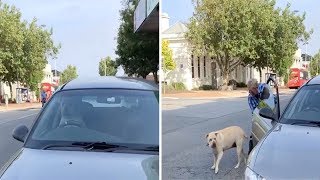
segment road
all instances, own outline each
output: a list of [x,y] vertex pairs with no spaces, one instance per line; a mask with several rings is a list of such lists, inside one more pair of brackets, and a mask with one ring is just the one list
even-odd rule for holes
[[15,127],[20,124],[22,124],[26,125],[30,128],[35,117],[39,111],[39,109],[31,109],[27,110],[20,110],[4,112],[0,112],[0,169],[18,149],[22,147],[22,143],[12,138],[12,132]]
[[[208,99],[173,99],[163,98],[162,129],[163,133],[162,140],[162,176],[164,180],[179,179],[190,179],[194,180],[217,179],[244,179],[245,164],[243,162],[238,169],[233,169],[237,162],[236,149],[229,149],[224,155],[220,163],[218,174],[214,174],[214,171],[210,169],[212,165],[212,150],[206,146],[206,141],[205,137],[206,133],[227,127],[233,125],[237,125],[241,127],[250,135],[251,123],[251,114],[247,102],[247,98]],[[280,98],[280,104],[282,108],[287,104],[291,95],[282,95]],[[248,152],[248,141],[243,149]]]

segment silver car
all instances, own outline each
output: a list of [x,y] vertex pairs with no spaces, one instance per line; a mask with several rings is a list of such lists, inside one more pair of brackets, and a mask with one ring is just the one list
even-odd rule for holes
[[[320,159],[320,76],[317,76],[298,89],[280,116],[280,107],[278,102],[276,106],[276,111],[269,106],[259,109],[259,114],[254,121],[259,124],[252,128],[262,127],[260,132],[266,132],[258,142],[254,147],[249,155],[247,167],[245,173],[245,179],[249,180],[276,179],[319,179],[320,177],[319,165]],[[268,119],[270,124],[265,123]]]
[[0,180],[17,180],[22,179],[31,180],[84,179],[112,179],[116,180],[141,179],[159,179],[159,93],[157,85],[136,79],[109,77],[100,77],[86,80],[76,79],[66,84],[58,90],[40,112],[30,131],[24,124],[14,128],[13,137],[24,143],[23,148],[14,155],[0,171]]

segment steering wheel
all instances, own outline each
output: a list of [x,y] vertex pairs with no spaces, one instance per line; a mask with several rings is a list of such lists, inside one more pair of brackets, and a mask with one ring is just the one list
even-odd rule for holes
[[320,109],[316,107],[308,107],[303,110],[304,111],[308,112],[309,111],[320,112]]
[[61,125],[59,126],[61,127],[74,126],[80,128],[82,127],[81,123],[80,123],[77,121],[73,120],[69,120],[65,122]]

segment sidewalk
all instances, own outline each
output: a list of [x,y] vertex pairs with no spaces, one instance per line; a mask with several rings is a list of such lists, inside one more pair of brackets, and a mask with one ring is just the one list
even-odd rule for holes
[[0,107],[0,112],[4,112],[8,111],[17,110],[29,109],[34,108],[41,108],[41,103],[26,103],[18,104],[14,103],[12,104],[8,104],[8,106],[7,108],[3,102]]
[[[248,91],[244,89],[240,89],[242,90],[224,91],[213,90],[211,91],[191,91],[187,92],[175,93],[162,94],[162,97],[165,98],[217,98],[236,97],[247,97],[248,95]],[[279,89],[279,93],[280,95],[287,94],[291,94],[297,90],[287,89],[281,89],[283,88]]]

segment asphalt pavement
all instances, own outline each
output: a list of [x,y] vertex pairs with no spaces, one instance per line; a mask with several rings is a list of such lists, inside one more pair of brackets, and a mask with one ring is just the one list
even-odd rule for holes
[[[164,98],[162,102],[163,106],[162,117],[162,178],[166,180],[179,179],[206,180],[204,179],[244,179],[245,164],[243,162],[238,169],[233,169],[237,162],[236,149],[231,149],[225,152],[219,166],[219,173],[215,175],[213,170],[210,169],[213,161],[212,156],[212,150],[206,146],[206,141],[205,137],[206,133],[227,127],[233,125],[237,125],[241,127],[250,135],[251,123],[251,113],[248,106],[247,98],[240,98],[212,99],[196,99],[186,98],[182,99],[176,98]],[[280,98],[280,104],[282,108],[287,104],[291,95],[282,95]],[[248,141],[243,149],[248,152]]]
[[4,112],[0,112],[0,168],[5,164],[14,153],[22,147],[22,142],[16,141],[18,140],[13,139],[12,134],[13,129],[17,126],[21,124],[23,124],[29,127],[30,128],[35,118],[35,117],[39,111],[39,109],[27,109],[25,110],[19,110]]

